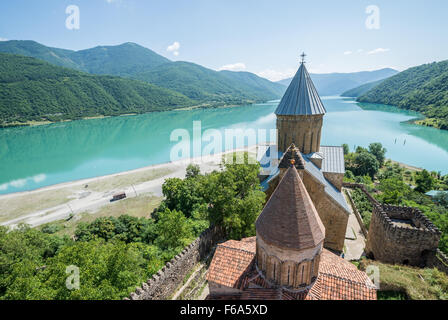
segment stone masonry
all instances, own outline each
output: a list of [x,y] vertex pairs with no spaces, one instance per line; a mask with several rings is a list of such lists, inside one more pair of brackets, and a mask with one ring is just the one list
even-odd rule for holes
[[206,230],[192,243],[170,261],[150,279],[134,292],[125,300],[163,300],[168,299],[172,295],[182,282],[185,277],[199,261],[203,260],[210,253],[212,249],[219,241],[223,239],[223,234],[221,229],[217,227],[213,227]]

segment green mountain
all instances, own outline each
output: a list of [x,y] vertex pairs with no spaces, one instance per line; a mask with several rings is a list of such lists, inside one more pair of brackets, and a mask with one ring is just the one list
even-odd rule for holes
[[281,97],[280,90],[276,91],[279,85],[271,84],[274,89],[269,92],[262,88],[269,85],[266,83],[261,84],[250,82],[246,82],[246,79],[233,72],[219,72],[208,69],[196,64],[187,62],[175,62],[164,64],[144,72],[139,73],[133,76],[134,78],[177,91],[192,99],[202,102],[213,103],[223,102],[229,104],[269,100]]
[[341,94],[342,97],[356,97],[356,98],[367,92],[385,80],[380,80],[378,81],[370,82],[360,86],[347,91]]
[[127,77],[131,77],[142,70],[150,69],[163,64],[171,62],[169,59],[163,57],[148,49],[134,43],[126,43],[116,46],[100,46],[93,48],[74,52],[70,55],[73,61],[79,65],[84,70],[90,73],[97,74],[107,74]]
[[[340,95],[346,91],[364,84],[384,79],[394,75],[398,73],[398,71],[388,68],[372,71],[367,71],[351,73],[340,73],[318,74],[310,74],[311,77],[315,85],[317,90],[321,96],[325,96]],[[292,79],[292,78],[277,82],[288,86]]]
[[26,40],[11,40],[9,41],[0,41],[0,52],[20,55],[37,58],[38,59],[43,60],[55,65],[79,70],[84,71],[88,71],[82,69],[82,67],[72,60],[71,56],[75,51],[48,47],[34,41]]
[[193,101],[179,93],[140,81],[110,76],[103,76],[93,75],[49,64],[40,60],[24,56],[0,53],[0,124],[15,122],[70,119],[75,119],[83,117],[105,115],[103,116],[166,110],[193,105]]
[[382,82],[358,98],[358,101],[383,104],[394,105],[404,109],[409,109],[421,112],[431,119],[426,124],[444,129],[448,129],[448,60],[440,62],[427,64],[411,68],[400,73]]
[[281,85],[269,81],[247,72],[243,73],[226,71],[220,72],[214,71],[192,63],[184,62],[173,62],[148,49],[133,43],[127,43],[116,46],[102,46],[80,51],[74,51],[47,47],[34,41],[8,41],[0,43],[0,52],[4,52],[28,56],[43,60],[56,65],[96,74],[106,74],[141,80],[182,93],[200,103],[213,104],[239,104],[280,98],[286,89]]
[[287,88],[285,85],[272,82],[266,79],[249,72],[239,72],[227,71],[223,70],[225,71],[220,71],[221,74],[233,80],[238,81],[243,84],[250,86],[251,90],[255,90],[259,91],[259,94],[263,94],[270,95],[266,98],[270,100],[270,97],[282,97],[285,92]]

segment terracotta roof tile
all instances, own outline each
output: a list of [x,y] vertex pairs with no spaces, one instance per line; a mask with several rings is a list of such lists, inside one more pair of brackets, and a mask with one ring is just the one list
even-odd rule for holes
[[242,249],[251,249],[252,245],[250,242],[242,242],[230,240],[228,242],[218,245],[212,261],[210,265],[209,272],[207,278],[209,282],[213,282],[220,285],[230,287],[237,287],[242,280],[245,273],[251,269],[255,255],[254,250],[253,252]]
[[372,282],[364,272],[360,271],[351,263],[324,249],[321,258],[318,278],[310,289],[300,292],[291,292],[285,289],[272,288],[259,274],[254,265],[254,252],[246,251],[248,244],[250,249],[254,248],[255,238],[249,238],[242,241],[229,241],[218,246],[209,270],[208,279],[222,285],[239,289],[242,293],[227,295],[210,296],[206,299],[239,300],[272,300],[276,299],[291,300],[376,300],[377,294]]

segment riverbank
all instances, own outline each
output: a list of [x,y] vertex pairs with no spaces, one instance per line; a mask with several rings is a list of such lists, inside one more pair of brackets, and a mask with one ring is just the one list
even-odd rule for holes
[[[145,203],[140,201],[142,196],[150,197],[154,207],[162,197],[162,185],[167,178],[184,178],[187,166],[191,163],[199,164],[202,173],[207,173],[218,169],[223,156],[236,152],[248,151],[256,154],[257,145],[253,146],[219,153],[214,155],[154,165],[105,176],[68,182],[41,188],[37,190],[0,195],[0,225],[16,226],[21,223],[26,223],[33,227],[59,220],[68,219],[78,216],[93,215],[98,212],[102,215],[107,215],[107,206],[111,211],[121,214],[126,211],[135,210],[137,215],[141,216]],[[111,203],[112,196],[118,192],[125,192],[128,199]],[[121,208],[125,211],[113,210],[124,201],[131,204],[130,205]],[[134,197],[137,207],[131,203]]]
[[152,111],[144,113],[131,113],[115,115],[106,115],[90,116],[73,119],[62,119],[57,121],[43,120],[41,121],[33,120],[21,122],[12,122],[0,123],[0,129],[4,128],[31,127],[51,124],[64,122],[68,122],[80,120],[100,119],[112,117],[118,117],[133,116],[141,114],[146,114],[159,112],[178,111],[188,111],[200,109],[227,108],[237,107],[247,105],[251,105],[259,103],[266,103],[270,101],[245,101],[238,104],[203,104],[195,106],[183,107],[168,109],[161,111]]

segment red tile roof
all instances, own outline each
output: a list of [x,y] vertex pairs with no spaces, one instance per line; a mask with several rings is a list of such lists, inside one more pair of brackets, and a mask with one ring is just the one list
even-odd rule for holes
[[237,241],[231,240],[218,246],[209,269],[208,280],[220,285],[237,289],[241,292],[230,295],[211,295],[206,299],[243,300],[274,300],[278,299],[289,300],[376,300],[376,290],[365,272],[360,271],[351,263],[324,249],[320,261],[318,278],[310,289],[300,292],[291,292],[285,289],[273,288],[259,274],[254,266],[255,254],[255,237]]
[[208,277],[208,282],[214,282],[223,286],[234,287],[242,280],[244,274],[251,269],[255,254],[255,237],[252,241],[237,241],[231,240],[217,246],[214,256],[209,268]]

